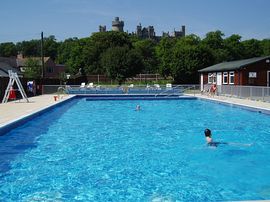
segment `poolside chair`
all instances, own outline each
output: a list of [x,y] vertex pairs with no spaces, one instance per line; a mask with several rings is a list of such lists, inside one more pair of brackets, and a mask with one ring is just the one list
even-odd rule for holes
[[153,87],[151,85],[147,84],[145,89],[148,90],[153,90]]
[[94,84],[93,83],[89,83],[87,86],[87,88],[94,88]]
[[168,83],[166,85],[166,89],[168,90],[172,89],[172,84]]
[[82,84],[81,82],[80,88],[85,88],[85,82],[83,82]]
[[161,88],[159,84],[154,84],[155,91],[156,90],[161,90]]

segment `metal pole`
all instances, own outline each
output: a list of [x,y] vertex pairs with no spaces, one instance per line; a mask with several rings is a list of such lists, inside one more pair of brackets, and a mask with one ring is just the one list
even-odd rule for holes
[[41,32],[41,54],[42,68],[42,79],[43,79],[45,74],[44,71],[44,54],[43,49],[44,45],[43,38],[43,32]]

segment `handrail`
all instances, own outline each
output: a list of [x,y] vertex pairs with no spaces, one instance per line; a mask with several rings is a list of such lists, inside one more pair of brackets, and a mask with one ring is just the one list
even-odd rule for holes
[[156,97],[165,93],[173,90],[173,92],[172,93],[165,96],[166,97],[168,97],[176,94],[174,91],[176,89],[180,87],[184,87],[184,88],[180,93],[180,94],[187,90],[191,89],[195,89],[195,85],[190,85],[192,86],[187,85],[189,86],[183,85],[178,85],[170,89],[166,89],[166,90],[161,92],[157,94],[155,94],[155,98]]
[[[173,90],[183,85],[178,85],[169,89],[165,89],[167,90],[161,92],[157,94],[155,94],[155,98],[156,97],[162,94]],[[169,95],[173,95],[171,94],[166,96],[165,97],[171,96]],[[176,94],[174,93],[173,93],[174,96]]]

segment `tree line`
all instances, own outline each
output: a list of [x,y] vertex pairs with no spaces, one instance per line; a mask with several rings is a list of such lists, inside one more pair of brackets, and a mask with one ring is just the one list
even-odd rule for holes
[[[221,31],[217,30],[218,31],[208,32],[203,39],[198,36],[193,34],[180,38],[176,38],[164,37],[159,40],[145,39],[140,39],[136,36],[121,32],[105,32],[95,33],[88,37],[79,39],[77,38],[71,38],[58,42],[54,36],[44,37],[44,55],[52,58],[58,63],[66,65],[66,73],[73,75],[80,73],[84,75],[91,74],[104,74],[121,83],[127,78],[135,75],[139,73],[158,73],[165,77],[172,77],[175,83],[191,83],[198,82],[198,70],[220,62],[236,60],[270,55],[270,39],[259,40],[255,39],[242,40],[241,36],[236,34],[226,37]],[[41,53],[40,45],[42,41],[36,40],[24,41],[15,44],[11,42],[0,44],[0,56],[6,57],[16,56],[20,52],[26,57],[40,57]]]

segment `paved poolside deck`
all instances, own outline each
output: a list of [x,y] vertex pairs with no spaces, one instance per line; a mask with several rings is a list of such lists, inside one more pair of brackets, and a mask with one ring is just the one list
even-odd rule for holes
[[29,103],[26,102],[26,100],[14,101],[3,104],[1,102],[0,107],[0,127],[1,127],[9,123],[34,113],[43,109],[51,106],[68,99],[72,97],[74,97],[74,95],[66,95],[57,101],[54,101],[54,95],[40,95],[42,96],[38,96],[29,98]]
[[[5,104],[0,104],[0,127],[19,119],[46,108],[54,105],[67,99],[74,97],[74,95],[66,95],[61,99],[58,101],[54,101],[54,95],[40,95],[42,96],[38,96],[29,98],[30,103],[28,103],[24,100],[12,102],[9,102]],[[207,99],[230,104],[234,104],[241,105],[247,107],[253,107],[264,110],[270,110],[270,103],[258,101],[255,101],[247,99],[242,99],[229,97],[219,96],[210,97],[205,95],[196,95],[197,98]]]
[[247,99],[236,98],[232,97],[218,96],[216,96],[198,95],[200,94],[196,95],[195,96],[195,97],[205,99],[207,99],[219,102],[223,102],[223,103],[239,105],[246,107],[257,108],[263,110],[270,110],[270,103],[268,102],[258,101]]

